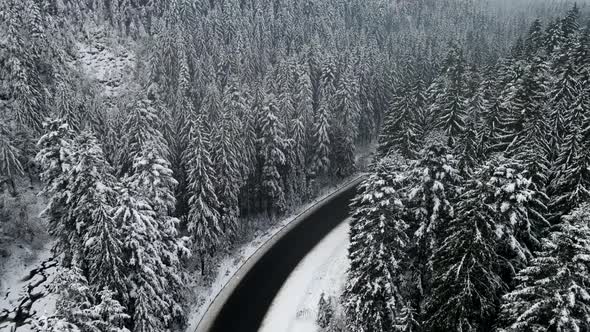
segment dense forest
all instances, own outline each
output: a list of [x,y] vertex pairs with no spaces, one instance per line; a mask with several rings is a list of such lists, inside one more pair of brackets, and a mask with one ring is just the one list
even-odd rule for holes
[[378,149],[378,156],[370,176],[353,204],[356,210],[351,232],[351,270],[344,299],[350,331],[590,331],[590,204],[590,34],[588,20],[575,5],[561,18],[544,23],[534,20],[528,30],[515,40],[509,53],[492,65],[470,63],[465,56],[465,46],[451,45],[436,77],[424,86],[420,71],[410,70],[402,79],[386,112]]
[[2,187],[0,238],[3,244],[16,241],[28,217],[31,192],[47,203],[41,215],[61,268],[54,287],[58,297],[56,314],[36,323],[40,331],[163,331],[183,328],[186,322],[186,279],[211,272],[213,256],[236,243],[249,230],[245,218],[259,215],[272,220],[315,197],[322,187],[355,174],[358,151],[378,140],[377,156],[361,196],[352,204],[357,210],[351,233],[351,272],[344,300],[350,331],[488,331],[495,327],[515,330],[588,330],[587,262],[585,201],[590,191],[588,123],[590,58],[587,8],[560,1],[370,0],[165,0],[0,0],[0,180]]

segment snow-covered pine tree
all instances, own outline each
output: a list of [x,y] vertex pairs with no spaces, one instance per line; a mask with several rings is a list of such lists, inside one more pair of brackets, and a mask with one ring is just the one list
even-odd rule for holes
[[506,332],[527,331],[586,331],[590,329],[590,297],[587,286],[590,282],[590,276],[588,272],[590,265],[590,229],[588,225],[590,221],[589,209],[588,205],[583,205],[568,216],[559,224],[552,227],[548,236],[544,241],[542,249],[530,263],[529,266],[520,271],[516,278],[517,285],[515,289],[504,296],[498,323],[498,331]]
[[213,132],[214,129],[213,126],[221,121],[223,107],[222,100],[222,96],[217,86],[217,84],[213,83],[209,83],[207,86],[204,98],[201,107],[201,111],[204,115],[206,120],[204,125],[208,126],[208,131]]
[[564,38],[568,38],[574,34],[579,31],[580,25],[579,27],[580,11],[578,6],[575,2],[571,9],[567,12],[565,17],[561,20],[561,27]]
[[394,322],[393,329],[394,332],[417,332],[422,331],[422,324],[418,320],[415,309],[411,306],[407,304],[401,308]]
[[590,117],[588,111],[590,104],[590,96],[586,93],[582,93],[578,97],[569,113],[570,115],[567,120],[572,130],[565,139],[560,149],[558,157],[554,164],[553,177],[548,190],[551,199],[549,205],[552,222],[558,222],[561,216],[568,214],[573,208],[590,198],[590,159],[588,127]]
[[459,161],[457,166],[462,175],[467,175],[472,173],[479,163],[483,156],[480,154],[478,134],[475,128],[476,126],[476,119],[468,119],[464,131],[458,139],[454,149],[454,155],[460,156]]
[[553,74],[553,79],[550,86],[548,98],[551,111],[550,116],[551,132],[550,141],[553,151],[558,151],[565,138],[570,132],[571,128],[567,120],[572,109],[572,107],[581,91],[580,90],[579,74],[572,60],[567,60],[564,66],[558,66]]
[[176,200],[174,196],[174,190],[178,183],[173,176],[173,172],[170,168],[170,164],[163,156],[159,155],[161,149],[157,147],[157,142],[151,141],[143,143],[142,150],[134,157],[132,168],[132,174],[128,180],[132,185],[142,196],[158,215],[163,216],[170,216],[174,214]]
[[118,169],[118,174],[122,175],[131,172],[134,160],[143,151],[143,145],[149,142],[152,146],[158,150],[157,155],[167,159],[170,154],[168,144],[160,130],[162,127],[160,120],[161,113],[153,106],[154,101],[145,98],[137,101],[132,106],[125,122],[122,127],[123,133],[124,148],[119,153],[117,157]]
[[60,62],[65,60],[61,52],[55,49],[53,43],[48,43],[47,39],[58,41],[63,30],[57,30],[54,36],[49,35],[52,18],[43,10],[44,5],[31,0],[3,0],[0,4],[0,29],[6,37],[2,44],[2,55],[0,55],[0,72],[3,78],[3,98],[8,102],[4,104],[4,112],[14,124],[27,128],[35,132],[41,132],[44,115],[43,111],[49,109],[50,88],[54,81],[54,71],[60,71]]
[[6,128],[2,125],[0,125],[0,184],[8,183],[14,196],[16,193],[16,189],[15,180],[20,176],[24,175],[24,169],[21,162],[23,157],[21,151],[13,143]]
[[427,331],[488,331],[492,328],[497,308],[500,301],[499,294],[506,290],[507,286],[498,274],[498,264],[501,259],[496,252],[497,248],[495,212],[493,205],[493,190],[486,183],[491,171],[489,167],[484,167],[473,173],[473,179],[466,184],[466,192],[459,197],[455,215],[444,232],[448,235],[433,254],[433,289],[432,294],[426,305],[425,325]]
[[303,114],[299,114],[289,120],[288,135],[289,139],[288,144],[290,153],[288,153],[289,174],[287,176],[290,188],[292,204],[300,204],[307,196],[307,176],[306,171],[307,149],[307,142],[305,122],[305,118]]
[[419,116],[414,94],[412,94],[410,83],[408,83],[398,90],[391,103],[390,108],[386,116],[384,126],[379,137],[379,145],[377,150],[380,157],[386,156],[390,151],[395,150],[399,151],[405,158],[415,158],[420,149],[419,134],[417,131],[417,125],[416,116]]
[[324,293],[322,293],[318,305],[318,315],[316,320],[321,329],[325,329],[329,326],[333,318],[334,314],[332,306],[332,298],[328,296],[327,298]]
[[234,239],[238,227],[239,207],[239,194],[242,183],[242,175],[238,156],[240,152],[235,148],[233,137],[236,133],[231,116],[227,110],[222,110],[214,132],[214,138],[212,144],[212,160],[214,165],[216,176],[213,180],[220,205],[219,210],[221,227],[224,237],[230,239]]
[[535,55],[542,50],[542,48],[544,45],[544,34],[542,25],[540,19],[536,18],[533,22],[530,27],[526,38],[525,45],[525,54],[530,57]]
[[499,142],[496,148],[511,152],[522,144],[527,140],[528,131],[527,124],[532,121],[534,125],[539,126],[539,123],[547,121],[543,119],[545,110],[544,103],[546,94],[547,76],[547,66],[544,60],[540,57],[533,57],[528,63],[524,64],[519,75],[509,83],[505,88],[502,96],[503,102],[502,107],[506,109],[507,113],[502,122],[502,127],[503,133],[499,138]]
[[178,230],[179,220],[174,216],[176,201],[174,195],[174,189],[177,183],[174,179],[170,165],[165,159],[157,156],[158,149],[154,148],[149,144],[144,145],[144,149],[134,162],[133,169],[134,173],[128,180],[129,186],[138,198],[145,201],[153,209],[156,220],[156,228],[158,240],[153,242],[160,263],[158,275],[165,280],[166,290],[163,291],[170,307],[173,316],[181,318],[180,305],[179,303],[184,296],[182,290],[183,286],[183,275],[180,257],[191,255],[184,238],[180,238]]
[[358,88],[356,78],[350,68],[346,68],[339,81],[333,98],[332,121],[330,136],[332,160],[330,167],[333,174],[340,177],[345,177],[353,173],[355,165],[354,150],[355,148],[354,143],[358,135],[358,124],[360,117],[360,107],[358,99]]
[[439,120],[438,128],[444,131],[448,138],[450,145],[454,145],[455,141],[459,138],[465,129],[465,120],[467,104],[467,100],[465,82],[465,61],[463,55],[463,51],[455,46],[448,53],[444,66],[445,84],[443,89],[438,95],[435,101],[435,108],[441,114],[436,116]]
[[46,133],[39,139],[38,146],[40,150],[36,157],[37,162],[41,168],[41,178],[45,184],[41,194],[48,196],[48,204],[42,214],[48,219],[48,227],[49,233],[57,238],[53,251],[59,255],[63,254],[63,265],[69,266],[74,255],[74,247],[77,242],[76,237],[76,222],[68,215],[68,210],[71,206],[68,192],[69,180],[68,174],[72,164],[72,155],[74,151],[73,143],[74,133],[67,124],[60,119],[45,121],[44,126]]
[[407,232],[408,226],[403,218],[404,206],[402,202],[402,193],[405,167],[399,156],[393,155],[378,162],[373,173],[362,183],[360,194],[353,200],[354,217],[351,223],[349,256],[351,264],[343,300],[351,331],[391,331],[394,321],[405,302],[403,298],[402,280],[408,259],[407,252],[410,240]]
[[190,208],[187,218],[187,228],[193,241],[194,248],[198,251],[201,261],[201,271],[204,276],[205,272],[207,256],[217,249],[223,240],[219,209],[220,204],[215,191],[213,180],[216,176],[210,154],[210,146],[209,135],[206,131],[202,116],[198,115],[191,123],[190,140],[186,155],[184,157],[188,175],[189,204]]
[[532,257],[532,252],[538,247],[540,238],[549,223],[545,217],[546,209],[544,202],[546,198],[545,194],[536,190],[530,179],[526,177],[523,165],[518,160],[504,159],[489,161],[493,173],[487,183],[493,190],[493,205],[496,212],[495,223],[495,232],[501,244],[499,251],[501,256],[506,258],[503,275],[508,282],[516,272],[526,264]]
[[434,251],[438,247],[438,243],[445,237],[448,223],[454,215],[454,200],[461,190],[460,186],[462,178],[457,167],[458,161],[448,152],[448,148],[439,142],[446,142],[446,137],[438,132],[434,132],[428,138],[418,160],[413,162],[408,175],[406,193],[404,197],[404,203],[408,208],[408,212],[405,217],[410,227],[408,233],[413,234],[412,251],[415,253],[410,268],[412,276],[410,286],[409,303],[421,314],[419,306],[431,291],[431,266],[429,262]]
[[106,288],[93,292],[87,280],[83,275],[81,270],[75,267],[70,269],[64,268],[58,269],[55,278],[50,286],[51,290],[58,294],[58,298],[56,302],[56,319],[50,319],[46,322],[50,324],[44,324],[42,331],[59,332],[57,331],[75,332],[79,331],[130,332],[125,326],[130,317],[126,313],[126,308],[123,306],[114,298],[115,294]]
[[313,148],[310,165],[310,178],[316,178],[326,174],[329,169],[331,161],[330,158],[330,138],[329,134],[330,128],[330,112],[325,104],[325,100],[322,98],[320,102],[320,106],[316,112],[313,128],[311,143]]
[[106,288],[116,292],[118,298],[126,299],[127,290],[125,280],[125,268],[123,260],[123,247],[121,231],[112,216],[112,209],[116,196],[115,188],[117,181],[112,174],[112,169],[105,159],[101,148],[93,133],[84,130],[73,141],[72,167],[67,175],[69,198],[67,202],[69,207],[67,212],[69,220],[74,224],[61,232],[71,232],[70,237],[74,251],[75,262],[82,268],[94,290]]
[[259,149],[258,153],[261,161],[261,192],[266,212],[270,215],[281,212],[286,208],[285,193],[281,176],[280,170],[287,162],[284,151],[285,145],[284,129],[282,124],[277,117],[279,112],[274,95],[272,94],[266,94],[262,107],[259,111],[260,121],[260,130],[257,142]]
[[420,242],[421,251],[424,255],[423,259],[428,259],[435,248],[440,236],[445,236],[440,232],[446,229],[447,224],[454,215],[453,202],[461,190],[460,186],[462,179],[457,168],[458,162],[453,155],[449,153],[447,147],[441,144],[441,138],[437,138],[435,143],[430,143],[421,153],[421,158],[414,163],[408,179],[410,186],[408,190],[408,204],[413,211],[418,225],[412,225],[415,232],[416,239]]
[[495,75],[495,68],[488,68],[484,71],[482,80],[478,89],[473,97],[469,101],[468,113],[469,117],[476,120],[476,129],[478,141],[478,154],[485,157],[490,154],[491,147],[497,143],[497,139],[499,132],[499,127],[501,122],[500,118],[502,111],[500,108],[500,102],[497,98],[496,79],[493,75]]
[[248,94],[239,84],[236,78],[231,78],[224,92],[223,107],[229,117],[231,127],[233,147],[240,157],[237,161],[240,174],[240,178],[241,182],[246,182],[254,168],[256,160],[255,141],[255,120],[252,110],[249,106]]
[[133,311],[129,313],[133,319],[133,331],[140,332],[160,331],[166,328],[180,306],[175,300],[174,294],[178,287],[182,287],[182,283],[178,264],[170,266],[166,263],[171,259],[178,261],[174,257],[178,253],[167,251],[171,249],[163,242],[166,234],[162,234],[160,223],[165,221],[157,220],[157,214],[143,197],[133,188],[129,188],[130,183],[123,183],[123,187],[119,189],[117,203],[113,211],[113,218],[120,227],[125,250],[126,277],[125,282],[129,291],[128,297],[129,306]]

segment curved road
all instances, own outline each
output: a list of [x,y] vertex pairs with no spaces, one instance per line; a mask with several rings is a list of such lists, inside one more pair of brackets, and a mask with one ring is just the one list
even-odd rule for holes
[[345,286],[346,274],[350,264],[348,259],[349,235],[349,222],[344,222],[331,232],[302,260],[283,285],[266,314],[259,332],[316,332],[321,330],[316,321],[318,314],[318,305],[321,294],[336,298],[340,296]]
[[201,323],[196,330],[200,332],[257,332],[271,303],[287,278],[307,253],[313,248],[331,231],[348,218],[350,214],[349,203],[356,193],[356,189],[362,178],[359,178],[307,214],[305,218],[278,239],[269,250],[265,251],[259,259],[248,269],[228,296],[215,318],[205,317],[213,321]]

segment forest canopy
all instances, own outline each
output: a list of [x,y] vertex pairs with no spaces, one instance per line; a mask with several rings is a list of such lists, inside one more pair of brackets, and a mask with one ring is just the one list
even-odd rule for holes
[[[587,257],[582,247],[587,233],[585,204],[590,194],[589,148],[590,52],[588,4],[562,1],[370,0],[165,0],[0,0],[0,180],[5,196],[15,198],[18,209],[29,204],[20,197],[39,192],[47,204],[42,217],[55,244],[52,252],[59,258],[61,289],[55,317],[43,323],[58,331],[162,331],[185,326],[187,305],[183,286],[194,258],[202,275],[212,272],[212,257],[237,242],[250,226],[243,219],[262,215],[272,220],[314,198],[323,187],[359,172],[358,152],[377,142],[377,153],[361,195],[352,203],[356,210],[351,235],[351,275],[344,299],[351,331],[488,331],[495,327],[514,332],[541,327],[560,330],[588,330]],[[15,206],[2,203],[1,240],[14,241]],[[550,291],[570,300],[548,305],[540,294]],[[523,300],[541,310],[536,316],[524,311]],[[543,289],[529,283],[536,278],[549,278]],[[559,318],[547,308],[564,306]],[[552,276],[539,275],[539,269],[555,272]]]

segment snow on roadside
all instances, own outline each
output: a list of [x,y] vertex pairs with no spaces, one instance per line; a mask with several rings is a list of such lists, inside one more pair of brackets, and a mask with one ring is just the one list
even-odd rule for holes
[[[247,260],[250,257],[270,239],[291,222],[301,213],[311,207],[343,186],[339,185],[331,188],[327,188],[324,193],[312,201],[303,206],[295,213],[274,224],[270,229],[250,242],[239,248],[234,252],[225,256],[219,264],[217,274],[211,286],[195,285],[198,298],[193,305],[195,309],[189,313],[188,321],[187,332],[195,331],[200,321],[215,298],[231,278]],[[358,176],[356,175],[342,183],[347,183]]]
[[318,312],[318,303],[322,293],[328,297],[339,298],[344,288],[349,262],[347,255],[349,240],[348,234],[349,230],[349,223],[345,222],[330,233],[302,260],[291,274],[275,298],[263,321],[259,332],[318,332],[319,328],[316,323]]

